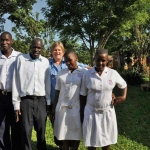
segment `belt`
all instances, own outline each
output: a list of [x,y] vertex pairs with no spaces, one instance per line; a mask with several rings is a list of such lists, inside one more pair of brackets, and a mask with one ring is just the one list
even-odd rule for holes
[[27,95],[23,97],[21,97],[21,100],[28,99],[37,100],[43,98],[45,98],[45,96],[39,96],[31,95]]
[[9,92],[6,90],[0,90],[0,94],[1,93],[4,95],[11,95],[12,93],[13,92]]
[[102,113],[113,108],[113,105],[110,105],[105,108],[96,108],[87,103],[88,105],[92,110],[92,112],[98,112]]
[[74,104],[68,105],[61,105],[62,108],[66,108],[71,109],[74,107],[79,105],[79,101],[75,102]]

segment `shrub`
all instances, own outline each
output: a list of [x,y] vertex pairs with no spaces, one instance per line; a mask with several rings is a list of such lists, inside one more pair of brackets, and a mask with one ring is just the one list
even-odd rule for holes
[[124,79],[127,83],[129,85],[139,85],[143,83],[144,83],[144,77],[142,73],[138,72],[139,71],[132,69],[134,70],[130,69],[132,70],[125,70],[120,72],[120,74]]

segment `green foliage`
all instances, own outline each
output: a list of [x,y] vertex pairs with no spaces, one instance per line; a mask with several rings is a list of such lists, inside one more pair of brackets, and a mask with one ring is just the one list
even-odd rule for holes
[[19,51],[23,53],[28,53],[29,51],[30,43],[27,43],[23,41],[18,40],[14,40],[13,44],[13,48],[17,51]]
[[[22,40],[14,40],[13,44],[13,48],[17,51],[19,51],[24,54],[29,52],[30,50],[31,41],[29,40],[24,41]],[[49,57],[49,51],[47,50],[43,47],[41,54],[42,56]]]
[[63,44],[66,50],[70,50],[71,49],[75,50],[78,56],[78,61],[85,64],[90,64],[90,57],[89,52],[85,46],[83,45],[80,46],[80,44],[78,44],[78,38],[70,38],[72,37],[68,38],[67,36],[62,36],[60,39],[60,40]]
[[61,1],[51,0],[47,0],[47,8],[44,8],[43,11],[51,25],[53,27],[63,35],[66,35],[74,37],[79,37],[89,50],[91,65],[92,63],[95,49],[98,47],[104,47],[113,33],[120,30],[125,33],[124,31],[128,29],[128,30],[132,28],[135,24],[139,23],[139,25],[145,23],[148,17],[148,12],[150,7],[149,0],[143,0],[145,1],[137,0],[130,0],[124,1],[120,0],[112,1],[108,0],[104,1],[90,0],[83,1],[83,0],[74,1],[66,0]]
[[[26,1],[22,0],[1,0],[0,3],[0,22],[1,24],[5,23],[5,18],[3,18],[3,15],[6,14],[10,14],[9,18],[12,18],[13,16],[12,14],[16,12],[21,12],[18,10],[23,9],[25,12],[26,10],[26,13],[30,12],[31,9],[32,11],[32,6],[35,2],[36,4],[36,0],[24,0]],[[4,31],[3,30],[3,26],[0,26],[0,32]],[[16,18],[17,21],[17,17],[13,20],[14,22]]]
[[90,55],[88,51],[83,49],[82,50],[82,46],[81,49],[77,50],[78,57],[78,61],[84,63],[82,64],[86,64],[90,65]]
[[32,40],[33,38],[38,37],[42,37],[42,33],[43,34],[46,32],[45,27],[45,21],[41,19],[39,21],[39,14],[40,13],[36,12],[35,16],[32,14],[28,14],[27,15],[26,10],[22,9],[19,9],[19,12],[14,12],[12,17],[11,15],[11,18],[16,25],[17,26],[12,29],[15,30],[24,30]]
[[144,82],[144,78],[143,74],[138,71],[133,69],[134,70],[130,69],[132,70],[125,70],[119,73],[121,74],[121,75],[127,83],[127,84],[132,85],[140,85]]
[[126,20],[124,20],[120,23],[122,23],[120,28],[121,30],[122,37],[123,36],[131,36],[132,32],[130,32],[130,29],[134,28],[137,25],[143,25],[147,23],[147,22],[150,18],[149,14],[150,2],[149,0],[137,0],[129,7],[125,8],[125,12],[128,19]]
[[[14,22],[16,23],[16,27],[13,27],[12,30],[16,35],[16,41],[18,41],[14,43],[15,48],[19,49],[20,47],[20,51],[23,53],[27,53],[25,52],[29,51],[29,47],[32,40],[33,39],[37,37],[41,38],[43,41],[43,48],[42,55],[48,57],[49,57],[49,50],[50,45],[54,40],[54,34],[53,30],[50,30],[50,28],[46,21],[45,21],[41,19],[39,21],[39,14],[40,13],[36,12],[35,17],[32,13],[28,14],[26,12],[24,9],[20,9],[19,12],[14,12],[12,18],[10,19],[14,19],[17,18]],[[27,34],[24,34],[25,33]]]

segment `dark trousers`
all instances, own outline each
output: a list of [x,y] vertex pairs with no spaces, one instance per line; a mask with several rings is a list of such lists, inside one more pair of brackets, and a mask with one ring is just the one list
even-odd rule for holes
[[[3,95],[1,89],[0,92],[0,150],[21,150],[21,137],[20,122],[16,123],[15,120],[14,110],[12,102],[12,93],[10,92],[6,94],[8,95]],[[11,135],[10,133],[11,131]]]
[[34,125],[34,128],[37,134],[37,149],[40,150],[46,150],[45,132],[46,126],[47,113],[46,108],[46,102],[45,97],[38,97],[33,99],[31,96],[31,98],[27,96],[28,97],[25,97],[21,98],[20,111],[21,109],[21,122],[22,138],[23,150],[32,150],[31,144],[31,140],[32,128]]

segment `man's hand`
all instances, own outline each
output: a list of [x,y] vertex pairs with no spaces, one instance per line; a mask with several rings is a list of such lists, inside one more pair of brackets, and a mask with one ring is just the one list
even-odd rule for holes
[[19,117],[21,114],[20,110],[15,110],[15,119],[17,123],[19,121]]

